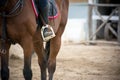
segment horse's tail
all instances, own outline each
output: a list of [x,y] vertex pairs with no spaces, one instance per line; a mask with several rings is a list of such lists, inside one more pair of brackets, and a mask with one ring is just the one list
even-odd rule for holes
[[47,62],[49,57],[50,51],[50,41],[48,41],[45,46],[45,55]]

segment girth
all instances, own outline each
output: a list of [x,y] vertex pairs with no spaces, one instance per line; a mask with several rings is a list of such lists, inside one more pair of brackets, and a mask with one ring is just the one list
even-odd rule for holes
[[4,11],[2,14],[3,15],[2,18],[2,30],[1,39],[1,44],[0,42],[1,46],[0,52],[3,54],[7,52],[6,51],[5,47],[6,49],[5,44],[7,40],[7,30],[6,17],[4,17],[5,13]]

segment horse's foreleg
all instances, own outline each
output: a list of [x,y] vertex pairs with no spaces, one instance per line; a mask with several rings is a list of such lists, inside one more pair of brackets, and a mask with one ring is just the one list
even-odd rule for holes
[[9,51],[10,45],[8,44],[6,44],[6,47],[7,53],[3,54],[0,53],[1,55],[1,80],[8,80],[9,78],[9,70],[8,66],[9,58]]
[[32,76],[31,63],[31,53],[29,56],[25,54],[24,57],[24,66],[23,73],[25,80],[32,80]]
[[32,39],[30,38],[25,39],[27,38],[23,39],[22,43],[21,41],[21,46],[23,47],[24,53],[24,66],[23,73],[25,80],[32,80],[32,76],[31,63],[31,59],[33,48]]
[[52,80],[53,79],[53,75],[55,71],[56,67],[56,57],[59,51],[61,43],[61,38],[56,36],[55,38],[51,40],[50,45],[50,53],[48,61],[48,68],[49,76],[49,80]]

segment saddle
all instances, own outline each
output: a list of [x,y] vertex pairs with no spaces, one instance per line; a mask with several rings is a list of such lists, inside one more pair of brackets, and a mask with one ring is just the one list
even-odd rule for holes
[[[50,20],[53,19],[57,18],[58,16],[57,6],[56,5],[55,0],[47,0],[50,2],[48,3],[49,9],[48,14],[49,16],[48,17]],[[37,2],[34,1],[36,0],[32,0],[32,5],[34,12],[36,16],[36,19],[38,17],[38,13],[40,13],[37,6],[38,6]]]

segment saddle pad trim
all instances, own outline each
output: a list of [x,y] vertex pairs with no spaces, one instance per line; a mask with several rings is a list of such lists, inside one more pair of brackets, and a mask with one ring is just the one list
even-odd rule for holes
[[54,16],[48,16],[49,20],[54,19],[56,19],[59,15],[59,13],[58,13]]
[[36,8],[35,5],[34,0],[31,0],[32,6],[36,17],[38,17],[38,13]]

